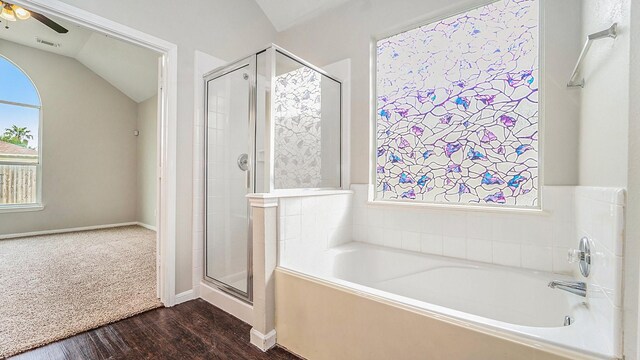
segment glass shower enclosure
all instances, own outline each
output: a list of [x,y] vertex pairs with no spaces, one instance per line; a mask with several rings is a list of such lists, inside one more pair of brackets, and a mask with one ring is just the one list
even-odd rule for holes
[[268,48],[243,59],[215,70],[205,75],[205,211],[204,280],[217,288],[246,302],[252,303],[251,218],[246,195],[252,193],[277,193],[303,189],[313,190],[341,188],[341,81],[279,47],[273,45]]

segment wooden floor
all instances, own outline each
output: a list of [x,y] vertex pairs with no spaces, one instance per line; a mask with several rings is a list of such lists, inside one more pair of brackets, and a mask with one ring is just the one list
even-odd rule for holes
[[204,301],[198,299],[169,308],[160,308],[56,342],[16,356],[11,360],[44,359],[203,359],[300,359],[281,348],[275,348],[265,353],[249,344],[249,336],[250,326]]

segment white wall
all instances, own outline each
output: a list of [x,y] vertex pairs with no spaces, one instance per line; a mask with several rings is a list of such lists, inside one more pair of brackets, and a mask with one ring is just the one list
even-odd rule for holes
[[542,19],[543,58],[542,62],[543,66],[544,82],[541,88],[543,100],[541,104],[541,118],[544,123],[544,135],[541,139],[542,147],[542,155],[545,160],[541,169],[545,185],[577,185],[579,180],[578,156],[579,144],[580,110],[580,89],[567,89],[566,85],[577,60],[582,45],[580,12],[584,2],[580,0],[558,1],[548,0],[543,2],[545,9]]
[[635,99],[640,91],[640,74],[636,65],[640,58],[639,38],[632,40],[638,32],[636,28],[640,22],[638,3],[627,0],[597,0],[584,2],[582,14],[583,20],[582,29],[583,37],[588,34],[608,28],[614,22],[618,22],[618,36],[616,40],[605,39],[594,42],[585,66],[585,86],[581,93],[580,154],[580,185],[628,187],[627,212],[625,226],[624,265],[624,354],[627,359],[638,359],[638,318],[639,286],[638,281],[640,250],[640,227],[635,219],[639,216],[640,155],[640,128],[637,124],[640,113],[640,108]]
[[33,81],[40,93],[42,102],[43,125],[42,134],[42,199],[45,207],[43,211],[0,214],[0,233],[7,234],[128,222],[136,220],[136,140],[133,134],[136,122],[137,104],[76,60],[66,57],[0,40],[0,53],[21,67]]
[[198,50],[228,61],[247,55],[274,40],[276,31],[253,0],[195,0],[184,3],[167,0],[141,0],[128,2],[124,12],[122,3],[98,0],[62,0],[69,4],[176,44],[178,48],[178,105],[177,154],[177,182],[176,267],[176,294],[192,289],[192,214],[193,183],[192,176],[194,104],[194,96],[203,96],[194,92],[194,52]]
[[137,187],[136,190],[137,195],[136,208],[136,220],[142,223],[153,227],[156,226],[157,196],[157,125],[158,121],[157,114],[157,94],[137,105],[137,123],[136,127],[140,134],[136,138]]
[[[630,360],[640,359],[638,343],[639,339],[638,326],[639,281],[640,263],[640,221],[635,220],[640,218],[640,101],[629,101],[629,109],[628,152],[629,150],[627,179],[628,192],[626,217],[630,220],[625,222],[624,267],[624,331],[624,337],[625,357]],[[640,94],[640,67],[636,65],[640,63],[640,2],[635,1],[630,4],[630,48],[629,99],[637,99]]]
[[585,62],[584,70],[585,86],[581,91],[580,150],[579,151],[580,185],[591,186],[626,186],[627,181],[629,94],[630,9],[630,0],[592,0],[584,2],[582,31],[584,39],[589,34],[606,29],[617,21],[619,28],[619,34],[616,40],[604,39],[594,43]]
[[[405,25],[418,24],[427,20],[462,11],[486,2],[477,0],[468,1],[462,0],[403,0],[397,1],[372,0],[350,2],[306,23],[296,26],[278,34],[277,43],[313,63],[322,65],[346,58],[352,60],[352,151],[352,183],[368,183],[369,143],[369,127],[370,45],[373,37],[396,30]],[[576,184],[578,179],[577,157],[578,139],[579,94],[565,86],[580,50],[580,0],[563,1],[545,1],[543,18],[544,68],[544,84],[546,88],[543,105],[546,119],[543,151],[545,155],[544,172],[544,183],[550,185],[567,185]]]

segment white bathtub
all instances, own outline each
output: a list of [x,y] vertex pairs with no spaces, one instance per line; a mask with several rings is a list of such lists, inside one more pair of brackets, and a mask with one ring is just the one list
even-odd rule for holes
[[[281,266],[377,297],[407,306],[427,314],[499,336],[530,344],[553,352],[562,353],[566,350],[577,351],[586,357],[611,358],[611,345],[604,341],[595,328],[587,305],[581,297],[546,286],[550,280],[572,280],[567,277],[556,274],[512,268],[399,250],[368,244],[352,242],[314,255],[314,260],[309,262],[307,257],[281,257]],[[574,322],[569,326],[563,326],[565,316],[571,316]],[[295,253],[300,249],[288,249]]]

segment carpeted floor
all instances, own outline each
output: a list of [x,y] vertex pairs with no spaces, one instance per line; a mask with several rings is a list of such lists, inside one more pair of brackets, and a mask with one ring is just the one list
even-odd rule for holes
[[0,358],[5,357],[128,317],[162,305],[156,297],[156,251],[155,232],[136,226],[130,226],[110,229],[0,240]]

